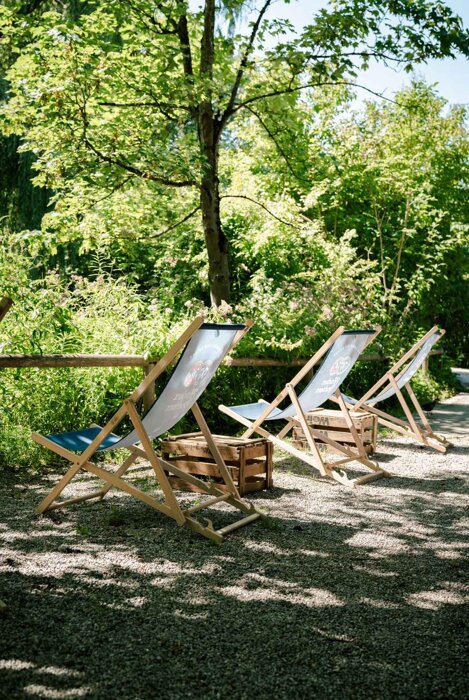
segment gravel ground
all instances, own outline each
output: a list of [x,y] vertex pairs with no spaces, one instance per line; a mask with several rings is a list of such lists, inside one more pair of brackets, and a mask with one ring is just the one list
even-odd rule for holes
[[[275,489],[252,496],[256,503],[270,510],[269,518],[231,534],[220,547],[178,527],[143,504],[117,493],[99,504],[84,503],[44,517],[33,517],[34,508],[56,478],[55,473],[29,483],[3,476],[0,525],[0,597],[7,607],[0,611],[0,698],[79,698],[118,699],[235,698],[468,698],[467,659],[465,535],[469,526],[467,478],[469,435],[457,434],[454,448],[445,456],[403,440],[381,439],[377,458],[396,476],[366,484],[356,492],[312,477],[305,466],[284,455],[276,456]],[[231,522],[231,513],[218,506],[211,512],[217,525]],[[131,474],[140,487],[149,485],[141,464]],[[79,492],[90,482],[85,475],[72,491]]]

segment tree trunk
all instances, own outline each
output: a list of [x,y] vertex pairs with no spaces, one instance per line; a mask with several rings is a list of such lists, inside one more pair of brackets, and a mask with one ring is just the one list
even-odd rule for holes
[[220,207],[218,173],[218,155],[215,151],[213,155],[213,162],[207,165],[206,172],[203,177],[200,198],[203,226],[209,266],[209,280],[211,304],[218,307],[222,301],[229,302],[230,298],[230,278],[228,258],[228,241],[223,232],[220,217]]
[[204,17],[204,30],[201,42],[200,76],[208,79],[204,99],[198,106],[197,112],[198,120],[198,136],[203,166],[200,200],[204,233],[209,265],[209,281],[211,302],[213,306],[219,306],[222,301],[228,302],[230,298],[230,279],[228,259],[228,242],[222,230],[220,218],[220,204],[218,170],[218,147],[220,132],[220,123],[214,115],[211,84],[213,77],[215,14],[215,0],[205,0]]

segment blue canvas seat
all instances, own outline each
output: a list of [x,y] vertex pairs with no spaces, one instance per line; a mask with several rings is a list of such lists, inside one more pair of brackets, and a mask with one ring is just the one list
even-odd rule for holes
[[[84,452],[98,435],[101,429],[97,426],[80,430],[47,435],[45,437],[60,446],[78,454]],[[96,452],[112,448],[121,438],[113,433],[110,433],[97,448]]]
[[[124,401],[121,407],[103,428],[95,426],[73,431],[46,435],[32,434],[34,440],[72,462],[70,469],[38,506],[38,513],[92,498],[102,499],[112,487],[119,488],[174,519],[180,525],[184,525],[219,543],[227,532],[257,519],[262,515],[254,506],[242,500],[197,403],[223,359],[249,328],[253,324],[206,324],[200,316],[187,329],[129,397]],[[225,490],[186,473],[158,456],[151,441],[172,428],[190,409],[193,413],[224,481]],[[122,477],[138,457],[145,457],[150,463],[164,495],[164,502],[136,488]],[[212,524],[204,525],[195,518],[194,512],[223,500],[247,515],[243,519],[216,531]],[[90,494],[62,501],[56,499],[79,470],[88,471],[106,482],[102,488]],[[185,509],[180,506],[174,494],[168,473],[211,496],[209,500]],[[140,417],[137,408],[137,403],[160,374],[177,358],[180,353],[179,359],[164,389],[144,416]],[[130,451],[130,456],[116,472],[110,472],[90,461],[94,453],[125,448]],[[133,427],[126,435],[120,436],[114,431],[125,417],[129,418]]]
[[[220,404],[220,410],[235,419],[248,428],[242,437],[248,437],[255,433],[264,436],[280,447],[314,467],[322,474],[348,485],[354,485],[389,474],[369,459],[340,393],[339,388],[365,348],[376,336],[379,330],[346,330],[340,327],[272,402],[261,401],[254,403],[227,407]],[[338,400],[347,424],[355,440],[356,448],[354,452],[343,445],[325,436],[309,426],[306,419],[306,413],[318,408],[333,397]],[[301,426],[305,434],[310,450],[310,454],[303,453],[284,439],[293,426]],[[316,438],[329,443],[338,451],[344,454],[346,458],[333,462],[326,462],[321,455],[316,444]],[[352,480],[348,478],[343,469],[337,469],[350,461],[357,461],[370,469],[372,473]],[[261,425],[265,422],[286,420],[286,425],[277,435],[273,434]],[[298,396],[295,387],[320,361],[320,367]],[[284,409],[278,408],[289,397],[290,402]]]

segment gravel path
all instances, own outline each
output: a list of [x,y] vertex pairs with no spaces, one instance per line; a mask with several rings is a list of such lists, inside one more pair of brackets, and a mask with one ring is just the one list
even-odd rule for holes
[[[32,517],[34,508],[56,475],[26,483],[17,478],[3,478],[0,526],[0,597],[7,605],[0,613],[0,698],[95,698],[99,699],[254,698],[468,698],[467,659],[465,534],[469,531],[467,478],[469,429],[455,431],[455,447],[445,456],[402,440],[381,439],[377,458],[396,476],[362,486],[357,492],[312,477],[305,466],[281,455],[276,458],[275,489],[254,496],[257,503],[270,509],[270,518],[232,534],[220,547],[178,527],[129,496],[116,494],[99,504],[83,504],[43,517]],[[132,474],[140,486],[148,483],[141,465]],[[231,514],[218,507],[216,515],[221,524],[230,522]],[[84,488],[89,481],[85,476],[74,491]]]

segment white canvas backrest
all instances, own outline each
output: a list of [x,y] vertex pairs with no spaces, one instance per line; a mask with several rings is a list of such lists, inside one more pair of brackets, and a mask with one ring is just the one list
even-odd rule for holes
[[[158,398],[149,409],[142,421],[148,436],[153,439],[171,429],[190,409],[203,393],[229,349],[237,333],[246,326],[238,324],[218,324],[204,323],[193,335],[186,346],[168,382]],[[137,434],[134,430],[112,446],[112,449],[131,446],[140,441]]]
[[[399,373],[396,378],[396,382],[399,388],[400,389],[406,385],[421,367],[428,356],[432,348],[441,337],[443,334],[438,330],[429,337],[421,347],[406,368]],[[395,389],[391,386],[390,386],[371,399],[367,399],[366,403],[372,405],[392,397],[395,393]]]
[[[299,396],[299,402],[303,411],[307,412],[320,406],[334,394],[346,377],[370,340],[375,334],[376,330],[355,330],[351,331],[344,331],[335,341],[315,375]],[[267,419],[268,420],[289,418],[295,415],[295,408],[291,405],[278,414]]]

